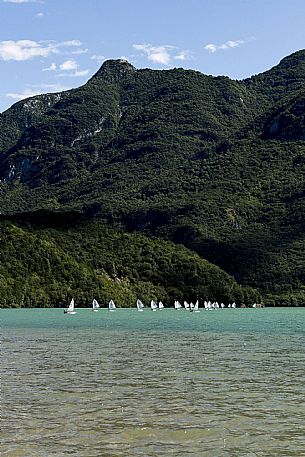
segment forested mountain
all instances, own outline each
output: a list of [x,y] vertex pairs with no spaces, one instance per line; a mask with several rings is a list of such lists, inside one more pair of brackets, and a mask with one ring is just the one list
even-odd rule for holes
[[138,70],[124,60],[107,60],[95,75],[82,87],[61,93],[37,96],[17,103],[0,115],[0,177],[1,181],[0,208],[3,215],[44,209],[54,211],[77,211],[99,223],[110,225],[116,230],[143,232],[147,236],[156,236],[184,245],[232,275],[239,284],[259,290],[267,304],[305,304],[305,242],[304,235],[305,191],[304,187],[305,157],[305,51],[300,51],[287,57],[270,70],[242,81],[234,81],[226,77],[211,77],[192,70],[177,69],[160,71],[147,69]]
[[31,214],[22,214],[12,217],[1,217],[0,222],[1,250],[0,279],[0,305],[5,306],[21,306],[34,307],[65,306],[74,296],[78,306],[90,306],[93,298],[97,298],[102,306],[107,306],[110,299],[114,299],[117,305],[121,307],[135,306],[137,297],[141,297],[146,306],[152,300],[162,300],[166,305],[173,305],[174,299],[194,301],[200,297],[210,297],[212,301],[235,302],[248,304],[260,301],[260,294],[253,289],[241,287],[233,278],[216,266],[211,264],[183,246],[177,246],[168,241],[163,241],[138,234],[129,234],[108,228],[97,222],[89,221],[79,213],[68,212],[61,214],[55,214],[46,210]]

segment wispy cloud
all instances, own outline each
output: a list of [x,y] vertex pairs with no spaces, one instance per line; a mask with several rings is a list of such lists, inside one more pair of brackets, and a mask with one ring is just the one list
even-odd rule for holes
[[211,43],[204,46],[204,49],[208,51],[210,53],[214,53],[219,50],[226,50],[236,48],[244,44],[244,40],[230,40],[228,41],[219,45]]
[[40,18],[44,17],[44,13],[40,12],[36,14],[36,17]]
[[73,39],[75,40],[71,40],[60,42],[56,45],[59,47],[68,46],[73,46],[71,47],[78,46],[82,46],[82,42],[79,40]]
[[103,63],[106,59],[106,57],[102,55],[97,55],[95,54],[90,57],[91,59],[92,60],[96,60],[99,64]]
[[174,61],[175,60],[179,60],[183,61],[188,60],[191,58],[191,53],[188,51],[180,51],[179,53],[173,56]]
[[73,73],[70,73],[69,76],[74,77],[80,77],[87,76],[89,72],[89,70],[87,69],[83,70],[77,70]]
[[75,70],[78,68],[78,64],[77,63],[74,59],[69,59],[71,60],[66,60],[66,61],[59,65],[60,70],[64,71],[68,71]]
[[5,41],[0,41],[0,60],[9,61],[9,60],[20,61],[24,61],[29,60],[36,57],[49,57],[50,55],[60,53],[63,48],[68,47],[77,47],[83,44],[78,40],[73,40],[61,42],[47,41],[19,40],[15,41],[11,40]]
[[70,87],[60,84],[42,84],[38,86],[28,87],[23,90],[23,91],[16,93],[8,93],[7,92],[6,97],[10,98],[16,101],[20,100],[45,93],[49,93],[60,92],[65,91],[70,89]]
[[34,96],[40,94],[38,93],[42,93],[40,91],[34,90],[30,88],[27,88],[22,91],[23,92],[17,93],[7,93],[6,96],[15,100],[19,100]]
[[187,60],[191,58],[191,53],[186,50],[181,50],[176,46],[170,45],[166,45],[154,46],[150,44],[143,43],[141,44],[133,44],[133,48],[138,51],[141,52],[142,56],[146,56],[148,60],[156,64],[166,65],[167,66],[171,64],[174,60],[178,60],[182,61]]
[[15,41],[10,40],[6,41],[0,41],[0,60],[4,60],[7,61],[12,60],[19,61],[23,61],[31,59],[35,57],[48,57],[50,54],[58,52],[56,46],[52,43],[44,44],[30,40],[21,40]]
[[133,44],[133,48],[147,56],[148,60],[152,61],[153,63],[165,65],[169,65],[171,61],[172,58],[170,52],[176,47],[169,45],[153,46],[150,44]]
[[62,73],[58,74],[55,76],[60,77],[82,77],[87,75],[89,71],[88,69],[83,70],[79,69],[79,66],[75,59],[69,59],[59,65],[59,70],[60,70],[65,73]]
[[83,49],[79,48],[81,49],[77,49],[71,52],[74,55],[78,55],[88,53],[89,49],[85,48],[87,49]]
[[90,70],[86,69],[84,70],[76,70],[72,72],[68,73],[61,73],[56,76],[58,77],[82,77],[88,75],[89,71]]
[[28,3],[43,3],[43,1],[41,0],[2,0],[2,2],[7,3],[21,4]]
[[45,68],[44,67],[42,71],[56,71],[57,69],[57,67],[56,63],[53,62],[49,67]]

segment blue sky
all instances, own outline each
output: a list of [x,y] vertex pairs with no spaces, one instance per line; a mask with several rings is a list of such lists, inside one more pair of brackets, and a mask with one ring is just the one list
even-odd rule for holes
[[138,68],[168,69],[175,67],[192,68],[206,74],[230,76],[235,79],[241,79],[266,70],[277,64],[283,57],[305,47],[305,0],[0,0],[0,113],[19,99],[39,93],[59,91],[82,85],[95,73],[105,59],[116,58],[125,58]]

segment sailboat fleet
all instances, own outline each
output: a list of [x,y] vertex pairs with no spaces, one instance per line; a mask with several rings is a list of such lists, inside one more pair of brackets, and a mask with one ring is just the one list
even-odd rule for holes
[[[182,305],[177,299],[174,303],[174,309],[178,311],[184,309],[188,311],[197,313],[200,312],[199,305],[199,299],[195,303],[191,302],[184,301]],[[222,309],[227,307],[222,303],[207,301],[203,301],[204,309],[208,311]],[[164,305],[162,301],[158,302],[154,300],[151,300],[150,305],[151,310],[155,312],[158,310],[160,311],[164,309]],[[68,307],[68,308],[64,310],[65,315],[66,314],[72,315],[76,314],[75,307],[75,302],[73,297]],[[140,299],[137,299],[136,304],[136,309],[141,312],[143,311],[145,307],[143,303]],[[108,304],[108,309],[111,313],[116,310],[116,306],[113,300],[111,299]],[[92,303],[92,311],[97,312],[100,307],[98,302],[95,298]],[[236,303],[235,302],[228,304],[227,308],[231,308],[232,309],[236,308]],[[251,306],[254,308],[262,306],[255,303]]]

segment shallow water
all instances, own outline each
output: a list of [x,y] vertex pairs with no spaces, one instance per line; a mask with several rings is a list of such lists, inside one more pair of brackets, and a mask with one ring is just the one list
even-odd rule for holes
[[305,308],[293,309],[242,309],[195,313],[170,310],[154,312],[121,309],[113,313],[103,310],[96,313],[83,309],[73,316],[65,315],[60,309],[24,310],[1,310],[1,407],[2,413],[1,436],[1,455],[13,457],[54,456],[143,456],[264,457],[305,456],[305,387],[304,378],[305,356]]

